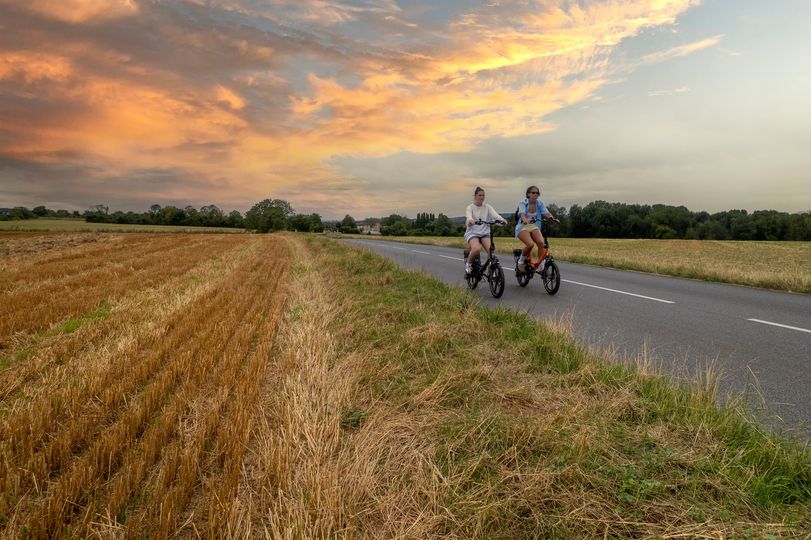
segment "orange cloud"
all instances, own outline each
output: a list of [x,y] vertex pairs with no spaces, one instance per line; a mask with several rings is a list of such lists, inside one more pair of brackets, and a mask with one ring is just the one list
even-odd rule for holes
[[[347,35],[331,34],[324,39],[292,26],[280,26],[278,14],[231,0],[219,2],[221,13],[206,5],[183,4],[183,9],[198,9],[189,29],[159,24],[169,6],[117,0],[35,0],[21,9],[78,26],[91,20],[97,29],[126,16],[138,23],[121,43],[138,44],[129,49],[114,40],[103,46],[84,34],[69,31],[64,45],[0,52],[0,81],[10,85],[14,94],[36,96],[32,109],[19,113],[38,120],[0,119],[0,129],[18,135],[2,144],[0,154],[41,162],[69,159],[103,164],[111,171],[138,169],[179,169],[192,176],[206,179],[222,193],[237,189],[251,196],[300,191],[306,206],[317,206],[332,197],[345,197],[347,204],[363,205],[372,214],[380,195],[364,194],[364,179],[348,178],[329,161],[340,155],[384,156],[401,151],[428,153],[466,151],[485,139],[533,134],[555,129],[546,119],[550,113],[594,96],[610,76],[607,55],[617,43],[650,27],[673,23],[696,0],[608,1],[581,7],[576,3],[506,2],[477,9],[448,24],[436,47],[371,48]],[[363,9],[340,3],[273,1],[273,6],[292,10],[296,23],[312,19],[328,26],[374,14],[385,25],[405,17],[393,2],[370,3]],[[261,25],[245,29],[244,17],[216,24],[234,9],[242,13],[266,13]],[[708,45],[702,43],[659,54],[683,55]],[[34,107],[54,111],[51,117],[39,116]],[[129,28],[129,21],[114,28],[121,33]]]
[[79,23],[93,19],[107,19],[127,16],[136,14],[139,8],[136,2],[132,0],[30,0],[24,3],[25,9],[49,17],[71,23]]

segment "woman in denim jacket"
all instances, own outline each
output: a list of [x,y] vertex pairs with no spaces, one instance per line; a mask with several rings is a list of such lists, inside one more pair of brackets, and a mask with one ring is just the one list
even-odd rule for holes
[[540,228],[540,224],[543,217],[548,217],[559,223],[559,220],[553,216],[539,199],[540,191],[537,186],[529,186],[526,191],[526,198],[518,204],[518,218],[515,231],[515,236],[523,242],[525,246],[518,261],[518,265],[519,271],[523,271],[524,267],[525,258],[530,256],[534,246],[537,246],[539,255],[543,253],[544,241]]

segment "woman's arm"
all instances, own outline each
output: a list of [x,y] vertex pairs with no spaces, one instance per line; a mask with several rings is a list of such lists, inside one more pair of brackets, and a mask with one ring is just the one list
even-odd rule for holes
[[496,221],[504,223],[506,223],[506,221],[491,205],[487,204],[488,210],[488,217],[490,221]]
[[468,226],[475,224],[475,220],[473,219],[472,212],[472,208],[473,204],[466,206],[466,222]]
[[528,202],[522,201],[519,205],[519,219],[525,224],[529,224],[529,220],[527,216],[528,206]]

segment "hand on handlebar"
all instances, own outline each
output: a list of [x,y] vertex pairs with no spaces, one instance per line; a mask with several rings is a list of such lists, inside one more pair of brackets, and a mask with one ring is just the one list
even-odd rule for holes
[[489,222],[491,221],[477,220],[475,222],[476,225],[486,224],[493,225],[504,225],[507,223],[506,220],[497,221]]

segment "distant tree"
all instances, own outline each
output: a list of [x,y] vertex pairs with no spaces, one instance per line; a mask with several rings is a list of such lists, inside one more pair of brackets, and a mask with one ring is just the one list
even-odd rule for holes
[[310,232],[321,233],[324,231],[325,227],[324,223],[323,223],[320,215],[316,213],[312,213],[309,217],[310,225]]
[[396,214],[392,214],[381,219],[381,234],[385,236],[404,236],[410,234],[411,222],[407,217]]
[[171,205],[169,205],[162,208],[159,223],[166,225],[182,225],[186,218],[186,214],[184,210]]
[[245,219],[245,224],[246,228],[255,230],[264,233],[271,231],[285,230],[287,218],[294,213],[290,204],[286,201],[275,199],[266,199],[254,205],[246,214]]
[[360,232],[357,226],[355,219],[351,215],[346,215],[340,223],[338,228],[340,232],[348,234],[356,234]]
[[450,236],[454,233],[454,228],[452,223],[449,217],[444,214],[440,213],[437,217],[434,224],[434,234],[438,236]]
[[215,205],[202,206],[199,212],[201,220],[201,224],[207,226],[217,227],[225,225],[225,217],[221,209]]
[[43,217],[47,215],[48,215],[49,211],[48,210],[45,206],[38,206],[34,208],[33,208],[32,212],[38,217]]
[[225,221],[226,226],[230,227],[239,228],[244,228],[244,218],[240,212],[236,210],[232,210],[228,215]]

